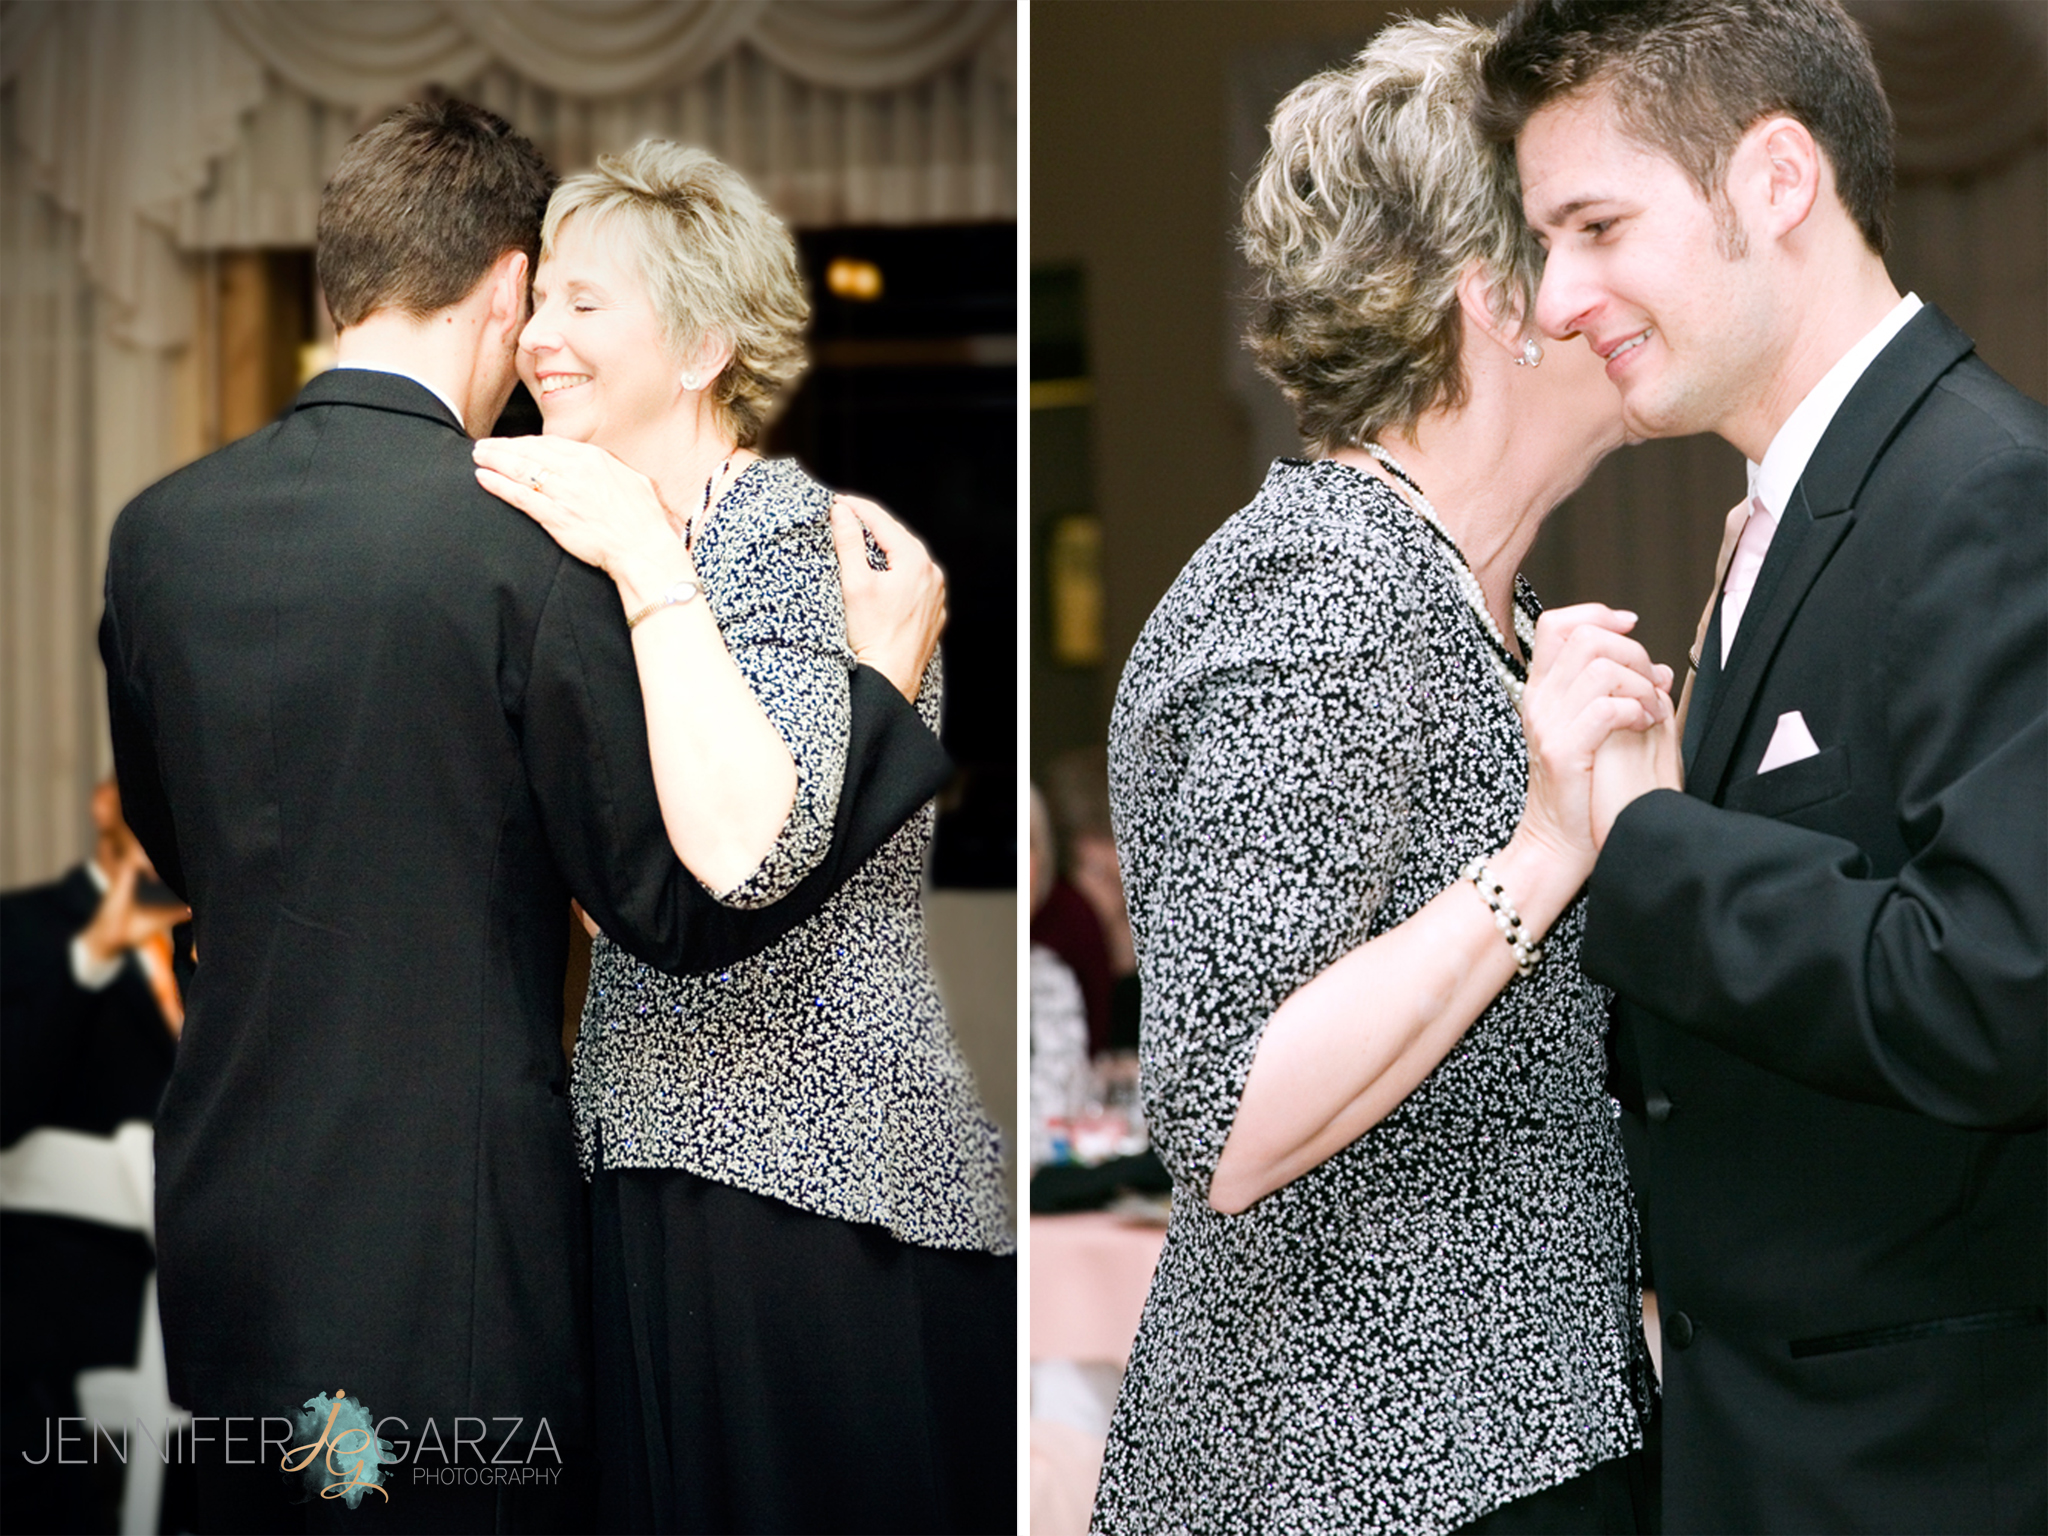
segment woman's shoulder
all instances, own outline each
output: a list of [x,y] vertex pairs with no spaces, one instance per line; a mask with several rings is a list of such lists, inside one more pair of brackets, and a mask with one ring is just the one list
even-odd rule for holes
[[1183,569],[1142,629],[1121,677],[1112,714],[1112,751],[1137,739],[1251,703],[1274,718],[1342,694],[1354,703],[1405,697],[1426,652],[1415,643],[1425,627],[1418,609],[1427,602],[1420,562],[1429,556],[1403,520],[1415,516],[1376,479],[1338,464],[1280,460],[1253,502],[1218,529]]
[[1413,588],[1419,547],[1414,515],[1379,479],[1333,461],[1308,462],[1278,459],[1253,501],[1218,528],[1183,568],[1146,627],[1164,638],[1191,626],[1243,640],[1305,638],[1317,633],[1369,635],[1393,621]]
[[810,475],[794,458],[756,458],[740,469],[722,498],[711,527],[722,521],[744,526],[751,538],[767,537],[808,525],[828,525],[833,492]]

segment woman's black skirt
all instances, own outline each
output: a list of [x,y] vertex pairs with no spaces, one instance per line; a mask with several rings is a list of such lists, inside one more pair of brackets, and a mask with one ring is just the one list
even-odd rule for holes
[[910,1246],[877,1227],[828,1218],[677,1170],[612,1170],[598,1173],[593,1189],[597,1445],[603,1529],[624,1532],[986,1532],[1016,1527],[1016,1265],[1013,1257]]

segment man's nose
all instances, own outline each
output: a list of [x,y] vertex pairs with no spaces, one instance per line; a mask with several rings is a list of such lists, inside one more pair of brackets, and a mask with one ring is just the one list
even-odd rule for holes
[[1562,339],[1586,329],[1586,321],[1592,305],[1592,298],[1580,266],[1566,253],[1554,250],[1547,254],[1536,300],[1535,317],[1539,329],[1552,339]]

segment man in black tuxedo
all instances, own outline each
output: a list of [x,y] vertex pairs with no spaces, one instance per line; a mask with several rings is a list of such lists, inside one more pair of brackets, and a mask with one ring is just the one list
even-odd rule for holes
[[[349,1528],[521,1528],[566,1518],[538,1497],[586,1477],[585,1240],[559,1037],[569,900],[638,957],[673,971],[711,969],[763,947],[809,913],[944,782],[946,759],[907,701],[936,633],[940,586],[915,544],[896,541],[889,574],[847,571],[850,638],[883,637],[878,671],[857,669],[845,790],[832,851],[795,894],[760,913],[722,910],[671,853],[651,776],[633,654],[613,582],[564,555],[536,524],[477,486],[467,434],[486,432],[506,402],[551,175],[533,148],[487,111],[452,102],[401,109],[349,146],[323,199],[318,258],[342,366],[313,380],[281,420],[152,486],[125,509],[112,534],[102,635],[116,762],[130,821],[166,882],[192,903],[197,957],[180,1054],[157,1121],[159,1281],[173,1396],[199,1416],[201,1518],[210,1530],[345,1516]],[[375,1417],[403,1460],[352,1511],[316,1498],[303,1516],[283,1510],[280,1457],[316,1435],[285,1432],[278,1417],[342,1391]]]
[[2048,1527],[2048,1350],[2043,1350],[2048,1152],[2048,412],[1994,375],[1945,316],[1896,291],[1883,264],[1891,173],[1891,119],[1865,42],[1834,0],[1527,0],[1503,24],[1489,72],[1491,129],[1514,142],[1529,220],[1548,252],[1536,319],[1553,338],[1580,334],[1606,360],[1635,436],[1717,431],[1752,460],[1752,501],[1733,516],[1683,729],[1683,793],[1674,748],[1621,732],[1594,766],[1594,833],[1604,846],[1590,885],[1584,967],[1620,994],[1618,1055],[1637,1060],[1647,1148],[1639,1163],[1663,1316],[1665,1528],[1673,1531],[2039,1531]]
[[[183,1012],[169,964],[171,934],[187,912],[156,885],[146,859],[122,819],[118,791],[110,779],[96,787],[91,803],[96,832],[93,856],[53,882],[0,895],[0,1147],[64,1172],[75,1166],[75,1143],[36,1136],[45,1130],[109,1139],[122,1125],[151,1122],[172,1067]],[[134,1366],[138,1356],[145,1285],[155,1259],[145,1231],[44,1208],[9,1209],[0,1213],[0,1521],[9,1530],[87,1531],[117,1524],[120,1483],[73,1450],[70,1460],[49,1450],[55,1421],[80,1414],[74,1378],[86,1368]]]

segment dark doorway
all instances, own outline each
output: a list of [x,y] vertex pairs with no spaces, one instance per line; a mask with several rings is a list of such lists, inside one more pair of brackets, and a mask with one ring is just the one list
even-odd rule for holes
[[811,371],[770,435],[768,451],[796,456],[821,481],[882,502],[923,538],[948,574],[950,620],[944,643],[946,697],[943,739],[959,771],[942,801],[932,874],[937,885],[1013,889],[1016,877],[1016,282],[1016,227],[1004,224],[812,230],[798,235],[814,306]]

